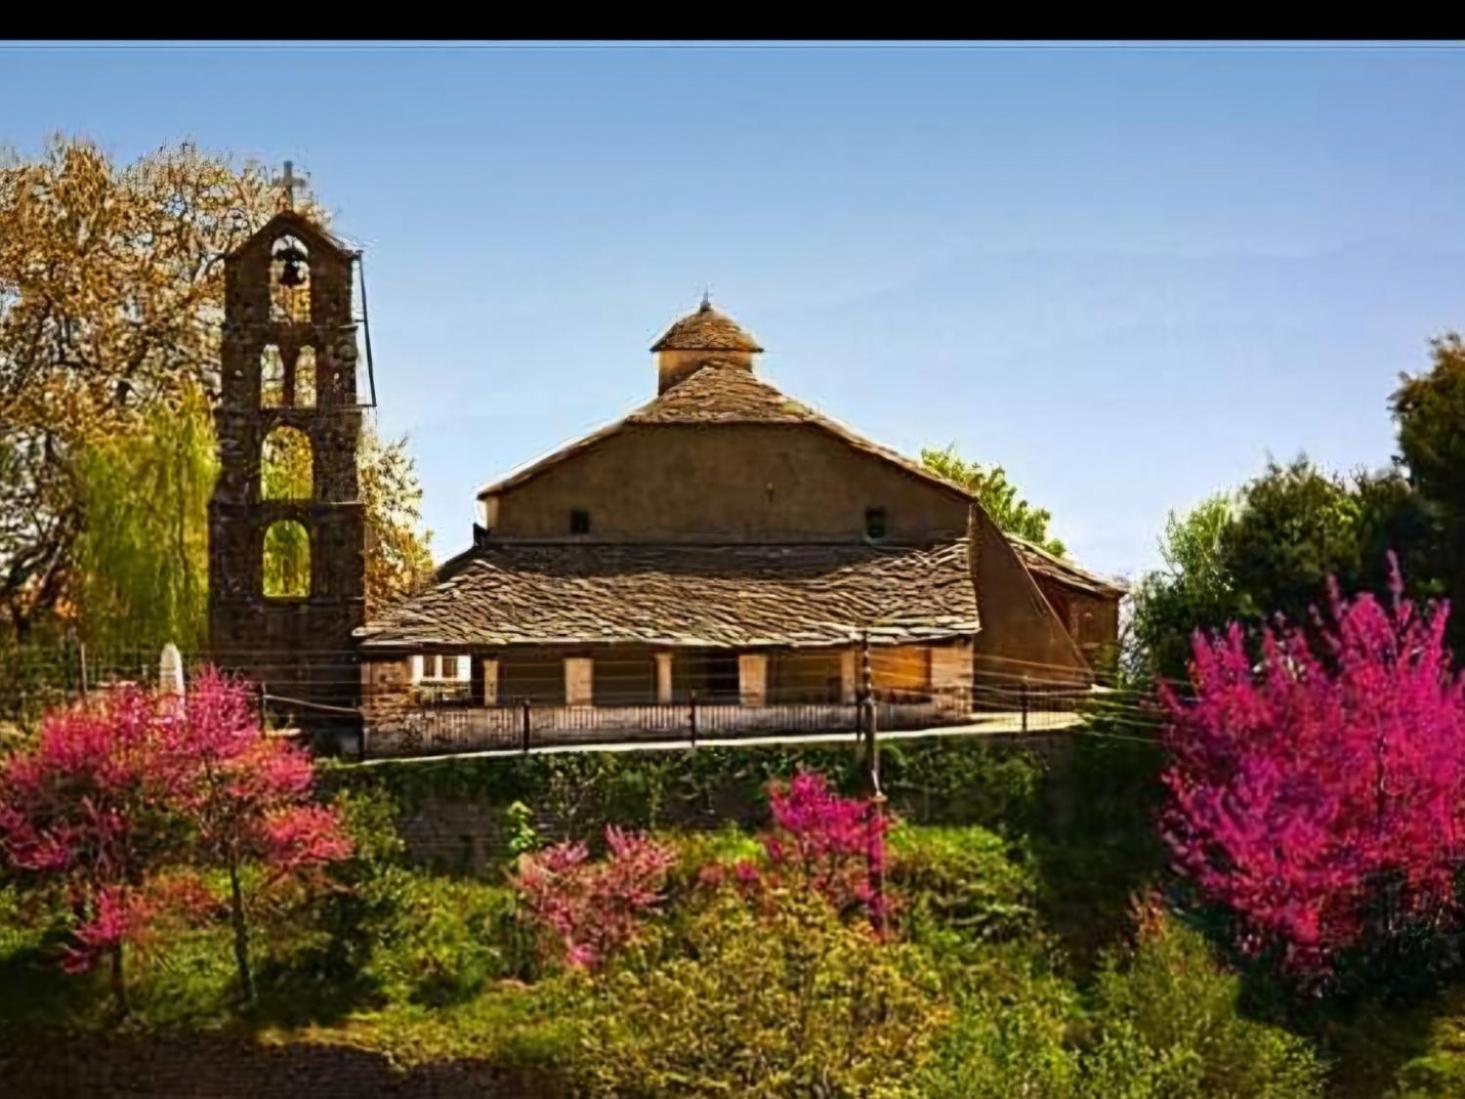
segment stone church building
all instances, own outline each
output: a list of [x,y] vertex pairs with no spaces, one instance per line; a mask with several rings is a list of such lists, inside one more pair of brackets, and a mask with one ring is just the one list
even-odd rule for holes
[[853,729],[857,699],[873,700],[882,729],[967,721],[976,711],[1009,709],[1030,682],[1082,688],[1113,663],[1122,588],[998,530],[971,493],[785,395],[757,373],[758,341],[706,300],[656,341],[656,396],[633,413],[480,490],[471,548],[441,566],[433,584],[366,621],[364,595],[366,520],[356,471],[362,418],[353,276],[360,255],[287,208],[227,258],[221,399],[215,414],[222,467],[211,505],[211,649],[217,663],[261,683],[266,698],[310,724],[359,726],[367,751],[383,752],[485,747],[553,732],[557,737]]
[[[867,688],[882,705],[882,727],[963,721],[986,700],[1011,700],[1018,682],[1085,682],[1113,661],[1122,588],[998,530],[969,492],[786,395],[757,373],[758,341],[705,300],[655,342],[657,396],[625,417],[480,490],[472,548],[443,565],[434,585],[359,628],[368,739],[419,730],[508,736],[524,719],[522,703],[570,732],[634,732],[655,724],[686,725],[682,707],[700,702],[705,729],[849,728],[856,696]],[[459,716],[422,720],[423,707],[463,707]]]

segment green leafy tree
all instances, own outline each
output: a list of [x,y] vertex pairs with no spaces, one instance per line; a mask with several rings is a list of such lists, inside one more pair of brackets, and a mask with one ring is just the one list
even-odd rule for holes
[[1009,482],[1003,466],[986,467],[960,457],[953,442],[943,449],[922,448],[921,459],[927,469],[964,487],[976,497],[996,525],[1004,531],[1032,542],[1059,556],[1066,554],[1066,546],[1048,533],[1052,516],[1048,510],[1034,507],[1019,496],[1016,486]]
[[1242,595],[1240,613],[1257,620],[1279,613],[1296,622],[1308,621],[1312,607],[1325,601],[1326,578],[1333,574],[1346,591],[1368,590],[1383,596],[1388,590],[1386,553],[1393,549],[1406,567],[1419,566],[1421,579],[1431,574],[1419,558],[1431,540],[1432,526],[1422,500],[1397,471],[1362,473],[1350,479],[1323,471],[1301,457],[1286,467],[1274,463],[1242,490],[1240,509],[1222,534],[1222,557],[1234,588]]
[[1280,612],[1295,622],[1305,619],[1308,607],[1322,599],[1327,576],[1339,574],[1341,583],[1359,570],[1362,502],[1354,487],[1336,475],[1324,472],[1302,457],[1285,467],[1272,461],[1264,473],[1243,487],[1237,512],[1220,531],[1220,557],[1232,588],[1239,594],[1239,612],[1253,620]]
[[1213,494],[1182,517],[1171,512],[1159,547],[1164,566],[1145,575],[1133,589],[1127,665],[1137,677],[1153,671],[1171,677],[1183,676],[1189,652],[1189,636],[1198,625],[1222,622],[1236,613],[1237,597],[1221,554],[1222,535],[1234,518],[1235,502],[1226,494]]
[[1433,368],[1417,376],[1401,375],[1401,385],[1391,397],[1391,407],[1397,423],[1399,447],[1413,483],[1423,495],[1457,518],[1465,516],[1465,397],[1465,341],[1454,332],[1432,341]]
[[1397,552],[1417,591],[1430,593],[1433,522],[1421,498],[1397,471],[1363,473],[1348,479],[1321,469],[1303,457],[1285,466],[1274,462],[1236,493],[1211,496],[1182,518],[1171,514],[1161,546],[1163,567],[1144,576],[1134,589],[1128,664],[1131,673],[1183,678],[1190,653],[1190,637],[1196,629],[1216,629],[1233,619],[1252,629],[1280,614],[1298,624],[1310,621],[1312,608],[1326,601],[1326,577],[1335,576],[1345,591],[1388,592],[1386,552]]
[[434,567],[430,551],[431,532],[422,530],[420,509],[422,492],[413,458],[407,448],[407,437],[384,443],[370,423],[363,428],[358,459],[360,494],[366,509],[367,558],[366,601],[369,615],[402,595],[415,591],[431,579]]
[[[1412,576],[1424,575],[1423,568],[1439,579],[1438,589],[1458,601],[1465,592],[1465,342],[1454,332],[1432,341],[1432,368],[1416,376],[1401,375],[1401,384],[1390,400],[1397,427],[1399,447],[1410,485],[1417,491],[1426,517],[1415,526],[1433,526],[1436,536],[1429,541],[1428,560],[1404,561],[1405,571]],[[1452,623],[1451,641],[1458,654],[1465,646],[1465,620]]]
[[189,652],[199,651],[207,639],[208,500],[217,469],[214,436],[206,396],[197,387],[183,395],[176,410],[155,409],[144,418],[141,429],[86,443],[76,461],[81,512],[86,521],[74,551],[79,573],[76,594],[83,634],[89,644],[106,651],[135,646],[152,650],[172,640]]

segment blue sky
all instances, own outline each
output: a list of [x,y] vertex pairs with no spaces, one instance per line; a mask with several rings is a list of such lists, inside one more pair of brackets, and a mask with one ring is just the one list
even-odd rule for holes
[[121,159],[185,137],[211,149],[304,167],[342,234],[366,249],[382,431],[411,436],[439,558],[467,544],[478,485],[638,405],[655,391],[649,344],[710,285],[715,301],[762,340],[764,376],[874,438],[908,452],[954,441],[968,457],[1001,464],[1086,565],[1132,575],[1153,564],[1165,515],[1301,451],[1340,470],[1387,463],[1394,445],[1386,402],[1400,372],[1426,367],[1429,337],[1465,325],[1465,54],[1448,46],[1172,46],[320,46],[0,47],[0,141],[28,154],[51,132],[88,135]]

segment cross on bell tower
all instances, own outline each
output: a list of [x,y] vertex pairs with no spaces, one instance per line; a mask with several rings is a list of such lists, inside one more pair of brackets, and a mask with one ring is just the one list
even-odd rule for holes
[[[260,683],[268,694],[297,701],[270,707],[318,733],[356,724],[349,715],[359,703],[359,675],[353,631],[365,621],[365,510],[360,498],[357,463],[363,411],[357,395],[357,345],[351,295],[354,253],[306,217],[286,207],[225,259],[225,315],[221,353],[221,392],[215,415],[221,468],[210,503],[210,649],[218,666]],[[290,203],[302,181],[288,161],[279,183]]]
[[283,174],[272,181],[273,185],[282,189],[283,193],[283,209],[293,211],[295,203],[295,189],[305,189],[307,177],[294,175],[293,164],[292,160],[285,160],[283,166]]

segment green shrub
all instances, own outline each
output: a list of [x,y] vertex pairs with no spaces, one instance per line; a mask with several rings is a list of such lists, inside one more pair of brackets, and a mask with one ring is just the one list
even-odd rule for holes
[[1386,1099],[1465,1098],[1465,986],[1456,986],[1435,1000],[1407,1008],[1375,1000],[1356,1010],[1345,1024],[1329,1028],[1329,1047],[1337,1051],[1339,1062],[1334,1073],[1336,1091],[1341,1095],[1385,1095]]
[[516,899],[511,889],[472,882],[413,874],[403,885],[392,925],[380,929],[381,937],[372,967],[390,998],[431,1005],[460,1002],[474,997],[489,979],[512,975],[523,967],[515,920]]
[[1065,1099],[1078,1093],[1081,1069],[1079,1050],[1071,1039],[1079,1013],[1077,992],[1065,982],[1043,972],[1013,949],[984,954],[982,964],[966,966],[956,977],[957,1013],[951,1028],[941,1037],[934,1059],[919,1078],[918,1094],[929,1099],[1004,1099],[1008,1096],[1023,1096],[1032,1099]]
[[516,800],[507,807],[504,814],[507,834],[507,853],[510,859],[516,859],[521,855],[534,851],[539,847],[541,842],[534,820],[533,809],[523,802]]
[[985,744],[978,738],[938,737],[928,741],[899,741],[881,745],[882,784],[891,800],[892,808],[906,820],[926,824],[977,824],[1012,836],[1030,831],[1040,817],[1042,784],[1048,765],[1036,754],[1006,746]]
[[591,1094],[617,1097],[843,1095],[892,1096],[905,1093],[948,1014],[936,975],[919,951],[905,944],[878,942],[865,925],[845,926],[821,897],[785,895],[759,916],[732,889],[721,891],[674,941],[652,942],[630,952],[597,981],[587,1011],[579,1067],[581,1082]]
[[471,1000],[441,1006],[399,1005],[355,1019],[339,1032],[317,1032],[311,1037],[322,1040],[344,1040],[353,1045],[382,1050],[401,1066],[462,1059],[489,1062],[499,1067],[541,1070],[556,1080],[531,1095],[568,1095],[567,1084],[559,1078],[573,1065],[578,1053],[584,1002],[587,998],[584,979],[572,974],[566,979],[549,979],[527,985],[516,982],[492,983]]
[[401,1002],[441,1005],[471,999],[489,979],[532,971],[532,953],[515,916],[515,900],[510,889],[410,869],[403,864],[403,844],[395,828],[397,809],[394,800],[382,791],[368,788],[342,790],[334,799],[345,815],[355,846],[354,855],[331,871],[334,886],[301,919],[291,935],[276,944],[261,973],[270,1009],[290,1021],[330,1019],[354,1008]]
[[652,834],[654,839],[670,847],[678,857],[668,876],[668,894],[674,908],[676,901],[697,887],[701,870],[715,864],[726,869],[743,860],[761,865],[765,854],[763,845],[757,837],[740,829],[736,825],[728,824],[719,829],[703,831],[659,831]]
[[[1156,745],[1095,737],[1075,736],[1048,775],[1044,799],[1052,808],[1031,832],[1031,850],[1041,885],[1036,902],[1044,924],[1060,938],[1073,968],[1078,974],[1090,974],[1104,950],[1127,936],[1131,926],[1130,897],[1164,875],[1167,856],[1157,837],[1155,819],[1161,787],[1158,778],[1162,756]],[[1106,731],[1132,737],[1135,730],[1117,725]]]
[[370,968],[384,930],[398,917],[401,895],[412,875],[403,867],[404,845],[396,829],[397,805],[385,791],[365,787],[338,791],[333,801],[343,818],[353,844],[352,855],[327,869],[330,888],[319,892],[308,908],[289,921],[281,921],[286,930],[271,939],[257,975],[263,1014],[281,1017],[286,1022],[330,1020],[358,1006],[375,1006],[385,1002],[380,980]]
[[[338,763],[322,770],[336,788],[382,790],[407,811],[414,811],[430,797],[471,801],[504,808],[518,800],[531,808],[547,839],[577,838],[595,841],[606,824],[651,830],[672,825],[760,824],[766,820],[768,781],[789,778],[799,767],[824,773],[843,794],[857,792],[863,780],[849,743],[819,744],[699,748],[695,751],[549,753],[435,761],[386,762],[365,766]],[[1039,818],[1045,764],[1035,755],[1012,746],[987,744],[977,738],[936,737],[887,743],[882,748],[882,777],[894,812],[913,821],[952,824],[976,823],[1012,835],[1030,828]]]
[[1091,1071],[1107,1080],[1148,1079],[1150,1091],[1129,1091],[1136,1096],[1203,1095],[1226,1099],[1287,1099],[1320,1095],[1324,1069],[1308,1043],[1282,1029],[1243,1017],[1239,1011],[1240,979],[1219,967],[1202,935],[1163,916],[1151,915],[1143,921],[1137,945],[1131,951],[1110,951],[1100,966],[1095,991],[1096,1050],[1091,1059]]
[[899,892],[905,911],[900,919],[909,926],[929,921],[939,928],[954,931],[968,942],[1004,940],[1033,934],[1037,928],[1034,901],[1038,885],[1030,869],[1014,856],[1012,843],[980,826],[952,827],[913,826],[904,824],[891,831],[889,881]]

